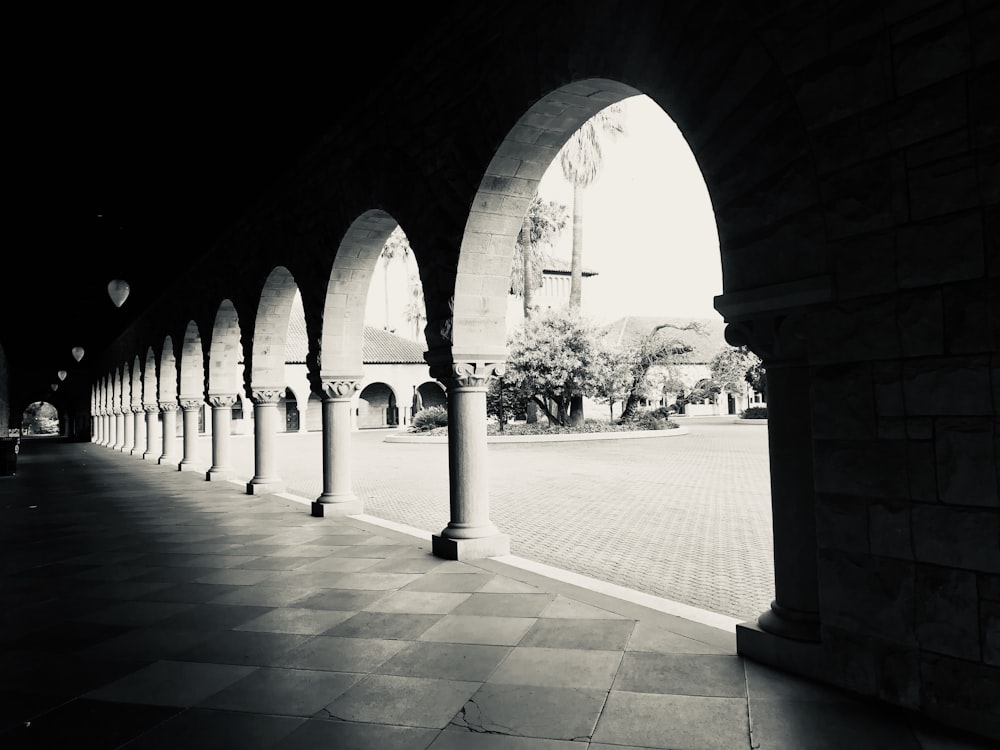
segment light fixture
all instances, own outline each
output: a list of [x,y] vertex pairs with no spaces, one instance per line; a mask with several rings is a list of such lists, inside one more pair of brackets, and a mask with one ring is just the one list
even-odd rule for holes
[[51,388],[53,391],[57,391],[59,386],[59,384],[57,383],[53,383],[51,384]]
[[74,358],[78,363],[82,359],[85,353],[83,347],[77,346],[74,346],[71,351]]
[[64,381],[67,376],[67,371],[63,370],[58,370],[57,375],[60,381]]
[[108,292],[111,299],[116,307],[120,307],[124,303],[128,296],[130,291],[130,286],[126,281],[119,279],[115,279],[108,283]]

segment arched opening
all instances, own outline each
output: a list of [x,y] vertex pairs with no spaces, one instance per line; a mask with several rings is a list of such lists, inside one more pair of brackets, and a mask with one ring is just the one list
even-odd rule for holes
[[58,409],[52,403],[45,401],[37,401],[28,405],[22,414],[20,425],[22,436],[53,436],[60,434],[60,422]]
[[447,393],[443,386],[436,381],[425,381],[416,388],[416,393],[419,399],[417,409],[434,407],[447,408]]
[[282,415],[282,420],[285,432],[298,432],[300,428],[300,412],[295,394],[291,388],[286,388],[284,394],[279,398],[278,407],[279,411]]
[[389,385],[377,381],[366,386],[359,394],[356,415],[358,429],[367,429],[391,427],[397,426],[399,422],[399,411],[395,393]]
[[[568,306],[577,275],[582,289],[578,312],[592,321],[597,332],[623,346],[632,338],[663,331],[691,339],[682,347],[669,347],[627,391],[588,392],[583,412],[587,420],[619,420],[630,395],[641,413],[681,411],[686,395],[696,407],[684,427],[697,440],[669,437],[646,440],[532,445],[532,468],[504,463],[505,445],[490,445],[490,518],[510,538],[513,553],[544,563],[740,619],[748,619],[767,608],[774,595],[767,429],[722,434],[735,428],[728,404],[746,395],[713,386],[712,359],[726,347],[723,321],[713,307],[714,296],[722,292],[720,251],[713,207],[702,173],[677,125],[651,100],[630,87],[607,81],[586,81],[554,93],[526,116],[491,164],[465,231],[455,288],[451,359],[507,361],[511,318],[524,320],[522,297],[511,298],[517,242],[534,197],[564,204],[568,216],[561,242],[572,245],[573,209],[580,201],[558,160],[558,146],[610,103],[623,107],[636,144],[621,138],[604,145],[605,164],[587,187],[582,265],[559,240],[548,244],[540,266],[547,307]],[[432,390],[418,387],[422,407],[435,396],[443,406],[445,392],[435,383]],[[568,538],[577,518],[594,517],[594,525],[578,537]],[[621,545],[606,549],[608,539],[633,539],[624,546],[639,559],[623,562]],[[427,523],[416,515],[390,519],[408,523]],[[726,419],[727,424],[695,424],[697,420]],[[691,322],[708,330],[701,334],[686,330]],[[560,461],[572,451],[573,469]],[[637,583],[634,570],[643,570],[644,580]],[[589,552],[564,556],[566,549]],[[508,273],[495,273],[505,262]],[[539,492],[540,483],[554,492]]]

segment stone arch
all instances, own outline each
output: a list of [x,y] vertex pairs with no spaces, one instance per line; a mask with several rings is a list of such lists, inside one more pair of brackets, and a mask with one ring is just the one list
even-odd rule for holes
[[158,402],[159,392],[156,362],[156,356],[152,347],[149,347],[146,352],[142,378],[143,378],[143,404],[146,409],[155,408]]
[[176,402],[178,395],[178,376],[177,361],[174,353],[172,338],[168,335],[164,340],[159,362],[159,389],[158,396],[160,403],[169,403]]
[[143,398],[143,383],[142,366],[140,358],[137,354],[133,359],[131,371],[131,398],[130,405],[133,411],[141,410]]
[[488,165],[470,211],[462,241],[455,284],[451,346],[453,359],[504,361],[506,355],[506,313],[513,251],[521,224],[542,177],[562,146],[579,127],[599,111],[626,98],[639,95],[640,90],[610,80],[592,79],[565,86],[542,98],[514,125]]
[[395,392],[389,384],[380,381],[368,384],[359,394],[357,401],[357,429],[379,428],[395,426],[399,424],[398,405],[398,400]]
[[364,213],[353,222],[345,234],[337,251],[330,277],[324,309],[321,352],[320,375],[322,380],[361,379],[363,371],[363,348],[365,311],[368,292],[377,259],[387,239],[399,223],[382,210],[371,210]]
[[181,347],[179,366],[179,390],[178,397],[184,399],[204,399],[205,395],[204,352],[202,339],[197,324],[191,320],[187,325]]
[[208,393],[212,395],[232,395],[240,392],[243,381],[240,362],[242,361],[241,334],[238,312],[230,299],[222,299],[215,316],[209,350]]
[[278,266],[271,271],[261,292],[254,324],[250,383],[252,391],[274,391],[283,394],[285,387],[285,344],[291,311],[297,289],[296,283],[290,272],[283,266]]
[[307,408],[305,412],[305,431],[314,432],[322,431],[322,399],[313,392],[309,392],[307,403]]

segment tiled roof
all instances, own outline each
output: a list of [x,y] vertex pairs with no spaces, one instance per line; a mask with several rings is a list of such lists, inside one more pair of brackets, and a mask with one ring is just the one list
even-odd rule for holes
[[[423,355],[424,349],[422,345],[384,330],[366,325],[363,332],[363,364],[417,364],[426,365]],[[286,364],[305,364],[308,348],[306,332],[303,320],[293,315],[286,341]]]
[[423,356],[425,349],[421,344],[396,335],[385,330],[369,326],[364,326],[363,359],[363,364],[417,364],[426,365],[426,361]]
[[662,334],[678,339],[692,347],[692,351],[678,358],[679,362],[694,364],[708,364],[718,351],[728,345],[724,337],[725,322],[721,319],[638,316],[627,316],[605,326],[606,334],[612,343],[620,344],[629,341],[633,341],[650,333],[656,326],[666,324],[680,328],[692,323],[700,323],[705,333],[701,334],[690,330],[665,329]]
[[[545,254],[543,260],[543,273],[563,275],[567,275],[571,273],[571,261],[547,254]],[[598,272],[585,266],[582,270],[583,277],[590,277],[598,275]]]
[[[426,365],[423,355],[424,347],[420,344],[375,327],[365,326],[363,333],[363,364],[417,364]],[[290,317],[285,351],[287,364],[305,364],[308,349],[308,338],[300,299],[297,295]]]

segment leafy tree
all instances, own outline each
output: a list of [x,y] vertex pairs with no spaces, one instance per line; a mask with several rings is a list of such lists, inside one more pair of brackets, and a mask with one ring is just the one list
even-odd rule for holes
[[553,201],[546,201],[536,196],[530,205],[521,227],[515,247],[511,275],[511,293],[523,299],[524,319],[530,317],[534,310],[534,291],[541,287],[544,258],[542,248],[554,244],[568,221],[568,213],[566,205]]
[[514,334],[508,344],[508,358],[505,382],[520,391],[524,398],[532,400],[552,422],[566,427],[569,422],[569,407],[572,397],[588,395],[593,390],[595,365],[598,349],[596,330],[593,325],[567,310],[548,310],[528,319]]
[[733,347],[728,345],[720,349],[712,359],[710,363],[712,378],[727,392],[741,396],[747,394],[747,386],[750,381],[747,376],[752,367],[760,363],[759,358],[745,346]]
[[508,421],[525,418],[527,400],[522,391],[510,385],[503,376],[491,380],[487,392],[487,414],[497,418],[501,431]]
[[699,403],[704,401],[708,401],[714,404],[718,396],[722,391],[722,387],[711,378],[704,378],[699,380],[691,391],[687,396],[688,403]]
[[747,371],[745,377],[747,383],[756,391],[760,393],[765,402],[767,401],[767,384],[766,371],[762,362],[758,360],[757,362],[753,363]]
[[605,345],[598,348],[595,364],[594,379],[594,396],[599,400],[607,403],[609,407],[609,421],[614,421],[614,404],[619,401],[624,401],[628,396],[632,387],[634,363],[629,351],[616,346]]
[[668,323],[656,326],[649,333],[630,344],[623,356],[628,358],[631,363],[632,375],[625,407],[621,417],[622,422],[632,420],[647,389],[650,370],[656,366],[670,364],[679,356],[692,351],[692,347],[681,338],[664,331],[693,331],[704,335],[704,326],[697,322],[692,322],[685,326],[678,326]]

